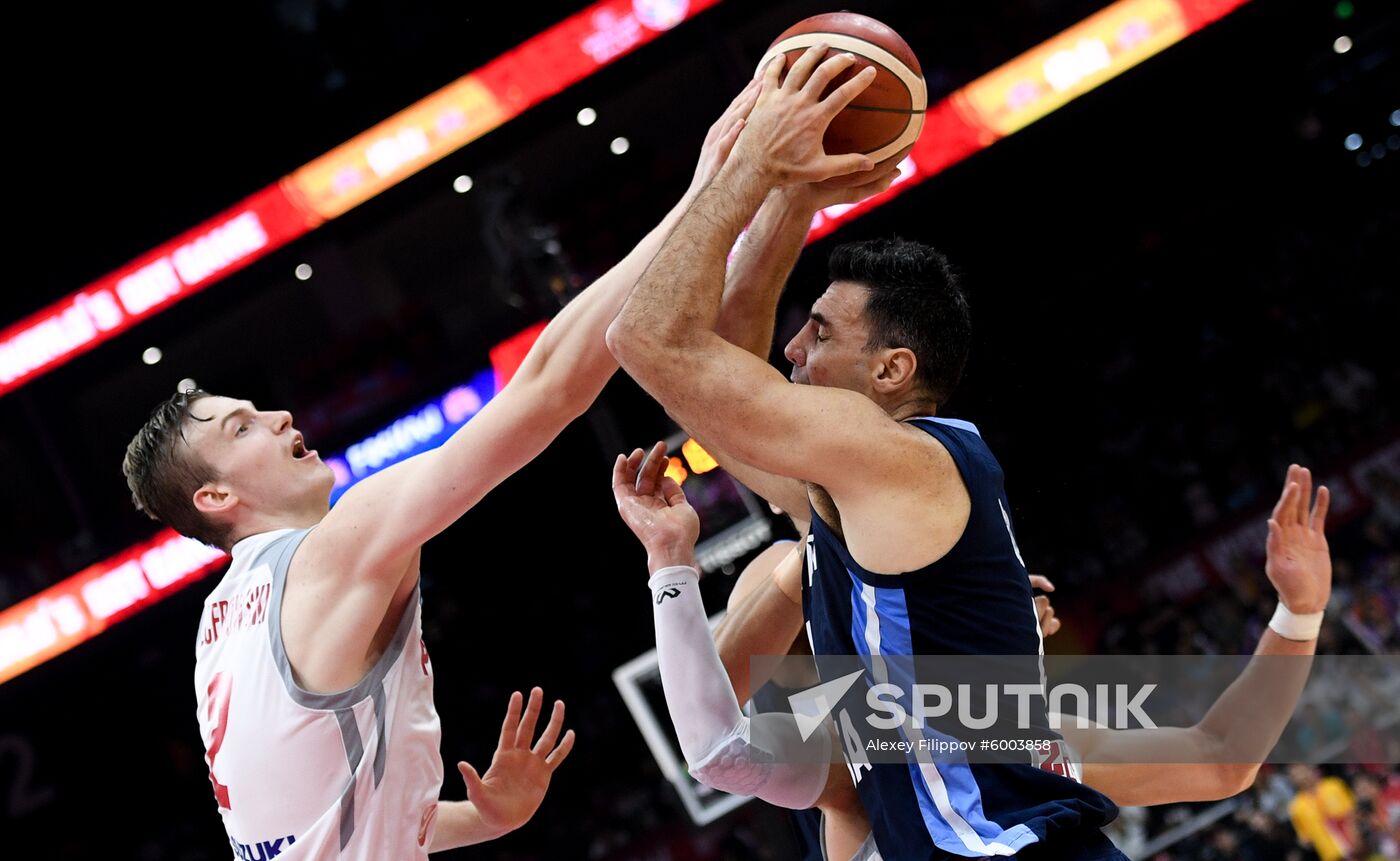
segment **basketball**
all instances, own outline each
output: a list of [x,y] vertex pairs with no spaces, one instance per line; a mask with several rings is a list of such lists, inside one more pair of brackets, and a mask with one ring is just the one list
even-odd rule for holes
[[814,44],[824,41],[829,47],[825,58],[844,53],[854,54],[857,62],[829,83],[827,94],[869,66],[876,67],[877,75],[869,87],[832,120],[823,140],[826,154],[864,153],[878,163],[914,143],[922,129],[927,102],[927,91],[918,59],[905,41],[892,28],[873,18],[847,11],[811,16],[790,27],[772,43],[759,65],[759,69],[779,54],[786,55],[788,66]]

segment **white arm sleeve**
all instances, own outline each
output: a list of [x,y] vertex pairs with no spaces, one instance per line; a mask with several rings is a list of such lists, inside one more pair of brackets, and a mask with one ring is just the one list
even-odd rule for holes
[[829,767],[830,737],[825,726],[804,741],[791,715],[776,713],[757,715],[752,722],[741,711],[729,679],[719,658],[699,593],[697,571],[688,567],[671,567],[656,571],[651,580],[659,666],[666,702],[691,774],[707,786],[734,794],[751,795],[787,809],[807,809],[815,803],[825,786]]

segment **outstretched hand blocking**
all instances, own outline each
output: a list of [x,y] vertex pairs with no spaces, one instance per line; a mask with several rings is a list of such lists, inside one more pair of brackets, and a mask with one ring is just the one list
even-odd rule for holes
[[823,61],[828,45],[818,42],[796,60],[783,76],[786,58],[780,54],[765,66],[760,77],[761,90],[735,147],[735,154],[773,185],[816,182],[858,171],[870,171],[874,166],[872,160],[864,154],[827,155],[823,147],[823,138],[832,119],[872,83],[876,76],[875,68],[867,67],[823,98],[822,93],[837,76],[854,64],[855,58],[849,54],[839,54]]
[[1288,471],[1283,492],[1268,521],[1268,536],[1266,544],[1266,573],[1285,607],[1294,614],[1310,614],[1324,611],[1330,597],[1332,566],[1324,530],[1330,495],[1326,486],[1320,486],[1313,497],[1310,470],[1293,464]]
[[688,502],[679,484],[665,473],[668,462],[665,442],[658,442],[647,453],[638,447],[628,456],[618,455],[613,469],[612,485],[620,516],[645,547],[655,569],[670,564],[692,564],[695,543],[698,538],[700,525],[698,515]]
[[468,798],[483,823],[493,830],[503,833],[517,829],[526,823],[538,809],[546,793],[553,773],[570,753],[576,737],[571,729],[560,738],[565,709],[562,701],[556,700],[550,719],[537,741],[531,746],[543,699],[543,692],[539,687],[532,689],[522,717],[522,696],[519,691],[512,694],[502,727],[498,745],[486,774],[482,776],[466,761],[459,762],[458,767],[466,786]]

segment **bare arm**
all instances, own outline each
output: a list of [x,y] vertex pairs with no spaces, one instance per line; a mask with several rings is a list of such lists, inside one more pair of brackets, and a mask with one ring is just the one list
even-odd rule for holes
[[739,93],[707,133],[692,182],[681,199],[654,229],[621,261],[562,310],[540,336],[516,375],[542,382],[551,397],[561,401],[566,411],[578,415],[587,409],[619,366],[604,345],[602,335],[679,220],[725,162],[757,94],[757,85],[753,82]]
[[693,184],[683,199],[628,256],[576,298],[550,322],[504,390],[440,447],[396,465],[354,486],[312,532],[296,555],[283,613],[292,665],[314,686],[325,689],[358,677],[386,611],[405,600],[417,573],[411,562],[423,542],[445,529],[498,484],[540,453],[568,423],[587,409],[617,367],[604,342],[604,332],[664,239],[727,157],[757,90],[751,86],[738,96],[707,136]]
[[874,168],[820,182],[778,187],[767,195],[744,235],[728,268],[716,332],[728,342],[766,360],[771,351],[778,300],[799,257],[817,211],[839,204],[854,204],[888,189],[900,172],[896,165],[907,153],[906,149]]
[[[815,214],[829,205],[855,203],[886,190],[899,174],[898,168],[887,166],[823,182],[780,187],[768,194],[748,228],[728,269],[716,331],[725,340],[767,362],[771,351],[778,301],[807,237]],[[698,440],[738,480],[767,501],[793,516],[804,518],[808,504],[807,491],[801,481],[755,468],[705,439]],[[898,164],[899,155],[889,161]]]
[[432,841],[429,846],[430,854],[486,842],[504,836],[508,831],[490,826],[481,819],[480,813],[471,801],[441,801],[438,805]]
[[760,668],[755,676],[750,663],[756,658],[787,655],[804,628],[801,598],[802,542],[794,544],[776,544],[759,554],[745,569],[730,596],[727,612],[714,631],[715,645],[739,702],[744,703],[768,680]]
[[[1083,781],[1123,805],[1143,805],[1223,799],[1251,786],[1261,763],[1276,743],[1293,712],[1308,675],[1317,640],[1294,641],[1266,629],[1246,670],[1217,700],[1201,721],[1192,727],[1133,730],[1077,729],[1070,718],[1062,729],[1067,740],[1084,757]],[[1321,613],[1330,595],[1331,565],[1323,529],[1329,497],[1326,487],[1319,488],[1315,506],[1308,512],[1311,481],[1307,469],[1291,466],[1284,491],[1269,523],[1266,570],[1284,605],[1297,614]]]
[[[727,250],[774,184],[821,178],[824,165],[837,158],[820,154],[820,133],[831,118],[869,79],[859,75],[824,101],[815,101],[821,87],[846,65],[840,56],[811,71],[810,51],[793,68],[780,88],[773,67],[765,72],[764,90],[733,156],[671,234],[608,332],[608,345],[630,374],[700,440],[759,470],[818,483],[833,489],[910,484],[911,464],[918,465],[917,445],[879,406],[858,392],[818,386],[792,386],[767,363],[716,334]],[[806,131],[818,155],[792,156],[788,150],[802,150],[789,139]],[[852,462],[869,468],[851,470]]]
[[765,360],[771,351],[777,304],[789,276],[799,256],[812,222],[815,211],[796,195],[779,187],[768,194],[748,228],[728,269],[716,331],[723,339]]
[[755,88],[746,88],[710,131],[692,187],[674,209],[620,262],[561,311],[545,329],[506,388],[471,421],[438,448],[367,479],[348,492],[318,532],[356,531],[360,542],[353,555],[373,569],[377,561],[402,557],[451,524],[492,488],[537,455],[573,419],[587,409],[618,366],[604,344],[604,332],[664,240],[723,161],[741,127]]
[[794,64],[784,84],[778,84],[784,61],[780,57],[762,72],[760,92],[745,133],[736,143],[733,156],[687,212],[644,276],[613,329],[630,330],[641,324],[662,327],[665,342],[691,331],[716,332],[725,278],[725,260],[739,234],[771,190],[777,186],[817,181],[873,166],[865,156],[825,156],[820,140],[832,118],[874,79],[864,72],[822,100],[821,89],[854,61],[850,55],[839,56],[817,65],[825,46],[816,46]]
[[[800,253],[815,212],[801,197],[776,188],[764,201],[749,227],[728,270],[715,332],[726,341],[766,362],[771,351],[778,300]],[[739,481],[765,500],[787,512],[805,514],[808,503],[806,489],[798,480],[753,468],[705,438],[699,438],[700,443]],[[740,702],[748,698],[740,691]]]

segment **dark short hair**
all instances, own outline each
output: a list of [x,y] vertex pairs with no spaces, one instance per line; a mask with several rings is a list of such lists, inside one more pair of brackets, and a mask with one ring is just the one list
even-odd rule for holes
[[971,343],[971,319],[966,297],[945,255],[930,246],[896,237],[844,244],[834,249],[829,258],[829,279],[857,283],[867,288],[866,318],[871,329],[866,349],[901,347],[910,349],[917,359],[916,378],[940,405],[949,398],[962,377]]
[[232,525],[217,522],[194,507],[192,496],[201,486],[220,477],[215,470],[189,449],[184,434],[187,421],[210,421],[192,414],[191,406],[211,393],[196,389],[180,392],[157,405],[146,423],[128,445],[122,467],[135,507],[153,519],[164,523],[181,534],[227,551],[232,537]]

